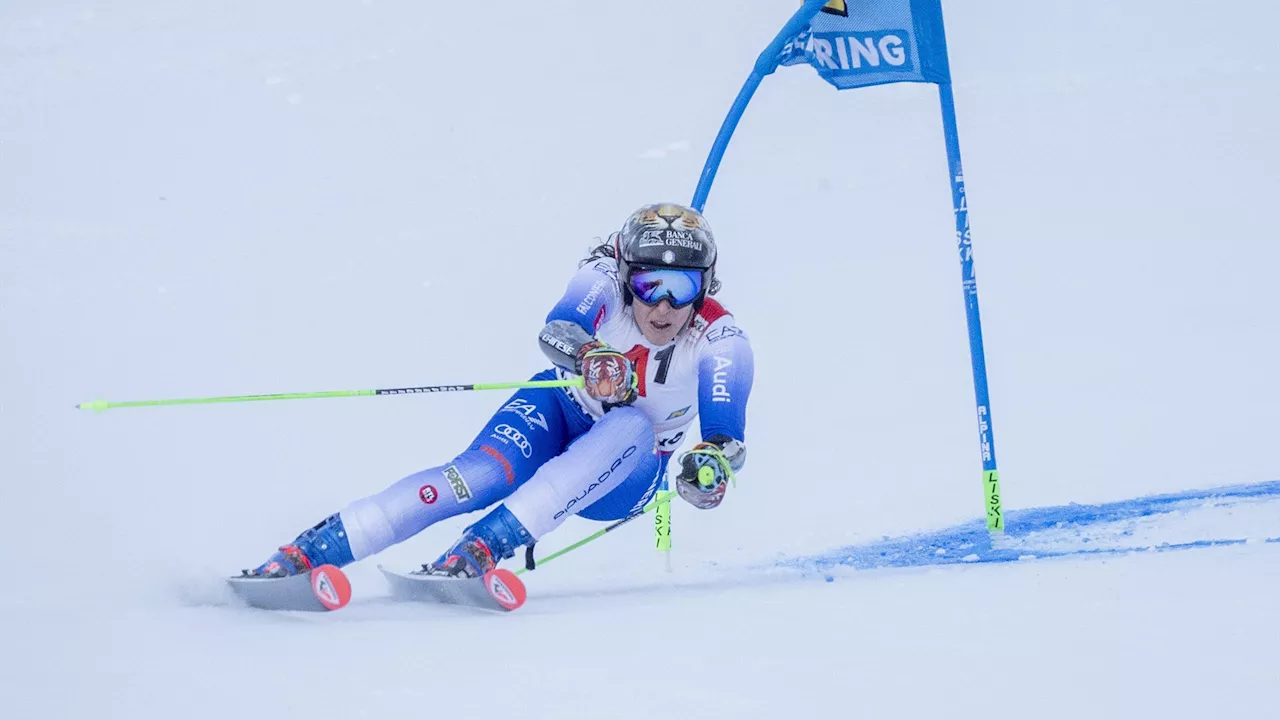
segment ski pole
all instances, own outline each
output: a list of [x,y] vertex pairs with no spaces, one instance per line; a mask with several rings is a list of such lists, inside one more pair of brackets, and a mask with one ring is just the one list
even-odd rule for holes
[[112,402],[100,399],[76,405],[76,409],[89,410],[100,413],[108,409],[130,407],[144,407],[301,399],[421,394],[468,391],[565,387],[583,387],[583,379],[580,377],[566,380],[546,380],[500,383],[484,383],[449,385],[438,385],[381,389],[250,395],[134,401]]
[[659,507],[660,504],[665,503],[669,506],[670,498],[677,493],[670,491],[660,490],[656,495],[654,500],[647,504],[640,510],[627,516],[581,540],[571,545],[553,553],[535,562],[531,562],[531,558],[527,558],[526,567],[515,570],[515,574],[518,575],[568,553],[593,541],[637,518]]

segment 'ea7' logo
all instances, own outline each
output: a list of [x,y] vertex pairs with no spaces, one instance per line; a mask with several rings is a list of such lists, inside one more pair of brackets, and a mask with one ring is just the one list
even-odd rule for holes
[[543,414],[537,411],[537,406],[517,397],[504,406],[500,412],[512,412],[521,416],[531,430],[534,426],[540,427],[544,431],[548,430],[548,424]]

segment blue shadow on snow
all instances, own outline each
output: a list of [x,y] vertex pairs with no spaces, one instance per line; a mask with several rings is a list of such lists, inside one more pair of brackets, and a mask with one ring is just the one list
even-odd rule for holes
[[[777,563],[778,567],[812,570],[820,570],[842,566],[866,569],[935,566],[966,563],[1000,563],[1023,559],[1088,555],[1110,555],[1146,551],[1164,551],[1243,544],[1249,539],[1207,539],[1169,544],[1103,547],[1091,546],[1087,531],[1088,527],[1175,512],[1183,505],[1197,501],[1212,501],[1221,506],[1248,500],[1280,495],[1280,481],[1150,496],[1096,505],[1073,504],[1007,512],[1004,537],[993,543],[983,518],[942,530],[837,549],[814,556],[793,558]],[[1080,529],[1078,547],[1060,548],[1032,548],[1024,542],[1035,532]],[[1264,542],[1280,544],[1280,537],[1266,537]]]

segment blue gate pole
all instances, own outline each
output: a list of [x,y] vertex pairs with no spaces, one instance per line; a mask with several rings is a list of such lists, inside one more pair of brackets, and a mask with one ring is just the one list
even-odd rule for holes
[[949,81],[938,84],[951,181],[957,240],[960,257],[978,419],[985,497],[987,529],[993,533],[1001,533],[1005,529],[995,451],[986,368],[967,204],[952,89]]

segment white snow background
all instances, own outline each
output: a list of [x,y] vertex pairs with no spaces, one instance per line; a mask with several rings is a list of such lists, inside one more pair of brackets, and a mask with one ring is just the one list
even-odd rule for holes
[[[250,611],[229,598],[220,581],[347,502],[460,451],[506,394],[471,394],[76,412],[75,402],[518,380],[546,366],[534,337],[584,250],[644,202],[689,200],[710,143],[752,63],[796,2],[491,3],[6,0],[0,8],[0,376],[0,718],[577,718],[812,717],[1275,718],[1280,545],[1263,543],[1183,552],[819,575],[760,569],[785,558],[969,521],[983,512],[973,395],[941,123],[933,85],[897,85],[837,93],[804,66],[767,78],[734,137],[706,209],[722,248],[723,300],[753,339],[758,366],[748,425],[749,463],[722,508],[710,514],[675,505],[673,574],[663,573],[648,521],[633,524],[527,577],[531,600],[511,616],[391,602],[371,560],[350,568],[357,595],[348,609],[320,616]],[[1280,249],[1272,216],[1280,186],[1280,11],[1273,2],[1132,1],[1065,4],[996,1],[945,4],[1006,508],[1092,502],[1278,478]],[[1185,525],[1204,538],[1280,535],[1280,511],[1265,505],[1239,533],[1231,511]],[[378,557],[403,569],[436,556],[470,518],[461,517]],[[544,541],[547,551],[577,539],[595,526],[575,520]]]

